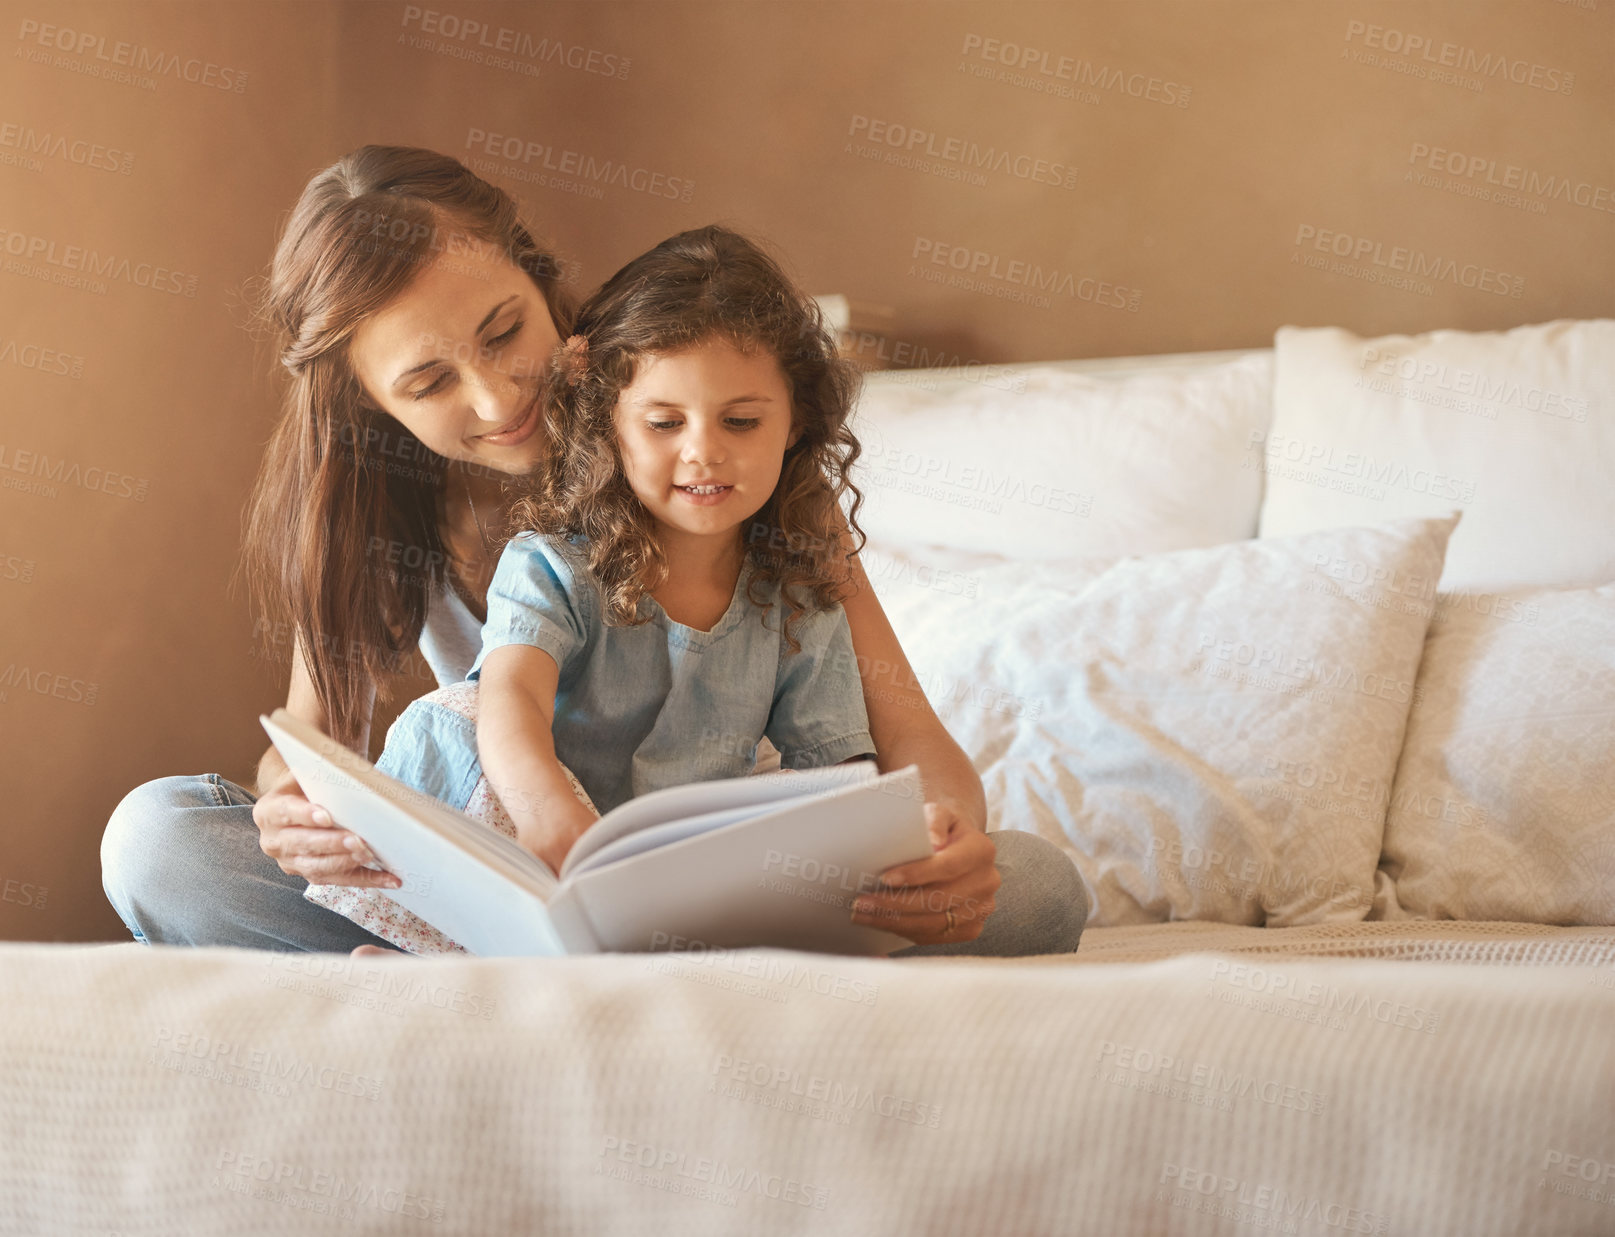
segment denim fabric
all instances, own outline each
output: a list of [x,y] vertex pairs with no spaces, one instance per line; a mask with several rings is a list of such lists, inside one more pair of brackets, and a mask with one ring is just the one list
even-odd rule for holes
[[261,848],[259,831],[253,819],[254,794],[216,774],[162,777],[135,788],[118,804],[104,832],[101,849],[104,892],[135,940],[150,944],[239,947],[270,950],[348,952],[361,943],[390,948],[389,944],[341,915],[304,899],[305,878],[284,872]]
[[376,769],[452,807],[463,811],[481,776],[475,722],[430,699],[418,699],[410,703],[389,729],[384,749],[376,763]]
[[[641,602],[648,621],[636,626],[606,626],[600,587],[587,570],[584,547],[557,537],[524,532],[506,546],[490,586],[482,648],[468,676],[476,681],[491,650],[514,643],[542,649],[554,659],[559,671],[553,730],[557,759],[574,773],[602,814],[628,800],[664,787],[750,774],[759,740],[764,734],[780,752],[783,768],[809,768],[874,754],[849,628],[840,607],[803,614],[793,631],[801,647],[792,654],[781,632],[777,589],[763,594],[774,606],[767,614],[746,596],[750,567],[743,569],[725,615],[705,633],[670,619],[652,597]],[[411,767],[422,766],[433,785],[457,789],[476,780],[474,733],[411,705],[388,732],[386,770],[416,786]]]

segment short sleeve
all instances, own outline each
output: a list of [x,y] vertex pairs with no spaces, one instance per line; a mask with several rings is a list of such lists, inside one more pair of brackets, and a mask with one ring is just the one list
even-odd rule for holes
[[475,722],[434,701],[418,699],[410,703],[390,727],[376,769],[456,809],[463,810],[470,799],[481,773],[478,757]]
[[524,532],[511,540],[502,553],[489,588],[487,620],[482,629],[482,646],[466,678],[477,681],[484,660],[494,648],[515,644],[537,647],[551,655],[564,675],[570,660],[580,653],[587,642],[593,610],[590,586],[582,561],[562,544],[536,533]]
[[773,704],[765,731],[767,738],[779,750],[781,768],[795,769],[820,767],[875,753],[854,652],[844,611],[839,607],[816,611],[799,618],[795,632],[802,649],[793,654],[781,638],[782,653]]

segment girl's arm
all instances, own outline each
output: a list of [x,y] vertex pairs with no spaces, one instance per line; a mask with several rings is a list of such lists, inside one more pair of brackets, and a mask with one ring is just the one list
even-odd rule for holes
[[974,828],[985,831],[987,811],[982,784],[970,760],[942,724],[927,700],[858,558],[850,560],[849,583],[854,592],[842,600],[852,637],[872,735],[878,752],[878,767],[882,773],[914,763],[920,767],[928,801],[950,804]]
[[559,671],[556,661],[545,651],[528,645],[512,644],[495,647],[483,660],[480,675],[477,739],[479,754],[487,781],[516,824],[518,841],[557,873],[574,841],[597,817],[575,795],[554,751],[553,718]]

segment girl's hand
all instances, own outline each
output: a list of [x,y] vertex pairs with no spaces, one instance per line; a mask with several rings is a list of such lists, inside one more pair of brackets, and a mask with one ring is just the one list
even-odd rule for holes
[[543,821],[543,834],[519,836],[520,843],[549,867],[552,873],[558,875],[566,857],[579,837],[600,817],[579,800],[569,796],[551,812],[546,811]]
[[266,855],[276,860],[283,872],[304,877],[311,884],[396,888],[402,884],[399,878],[388,872],[361,865],[378,861],[361,839],[334,823],[326,809],[313,805],[304,795],[290,771],[254,803],[253,819],[260,832],[260,847]]
[[1002,880],[994,864],[996,849],[989,835],[974,827],[953,803],[946,800],[923,805],[934,854],[928,858],[889,869],[881,875],[881,888],[861,894],[854,902],[853,922],[894,932],[922,945],[971,941],[980,935],[985,919],[994,909],[994,895]]

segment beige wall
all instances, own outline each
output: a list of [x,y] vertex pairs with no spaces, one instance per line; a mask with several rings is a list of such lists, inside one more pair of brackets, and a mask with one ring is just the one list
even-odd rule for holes
[[[271,357],[242,330],[244,283],[264,270],[278,223],[310,173],[368,140],[429,145],[470,159],[521,198],[588,287],[673,230],[721,219],[773,241],[808,288],[894,306],[901,354],[992,361],[1264,346],[1278,324],[1340,324],[1368,334],[1615,314],[1615,0],[1438,0],[1423,4],[1343,2],[791,3],[484,4],[465,2],[227,5],[6,2],[0,6],[0,392],[0,938],[97,939],[123,934],[99,889],[98,835],[123,792],[157,775],[216,771],[244,783],[265,743],[255,716],[283,698],[285,668],[254,659],[253,616],[225,587],[237,557],[240,510],[276,409]],[[1405,288],[1356,276],[1327,246],[1362,252],[1360,271],[1376,277],[1418,260],[1438,271]],[[114,261],[99,283],[73,284],[79,249]],[[130,57],[158,61],[134,82],[112,77]]]

